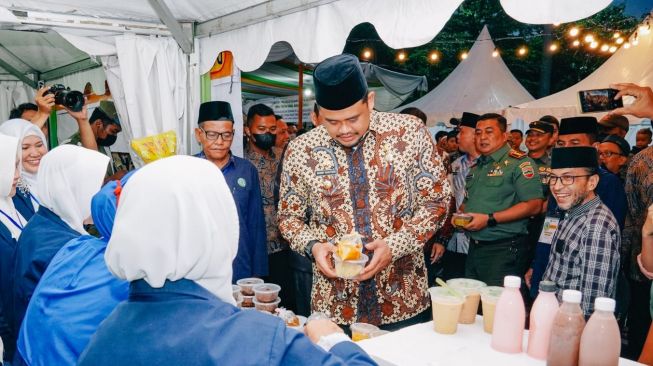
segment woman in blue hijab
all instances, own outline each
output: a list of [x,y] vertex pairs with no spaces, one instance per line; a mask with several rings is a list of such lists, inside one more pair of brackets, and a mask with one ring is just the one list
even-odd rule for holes
[[130,281],[129,298],[117,306],[100,326],[79,359],[79,366],[219,365],[375,365],[374,361],[347,337],[337,325],[325,319],[311,321],[305,326],[308,337],[286,326],[280,318],[254,310],[241,310],[236,307],[232,292],[232,262],[238,251],[239,226],[237,210],[231,193],[219,168],[208,161],[187,156],[176,156],[156,161],[142,168],[133,176],[121,195],[112,236],[107,247],[105,258],[109,270],[119,278]]
[[16,333],[20,328],[21,323],[34,289],[54,256],[67,242],[82,235],[88,235],[84,228],[84,221],[91,217],[91,199],[100,190],[109,160],[107,156],[85,148],[71,145],[61,145],[42,157],[37,178],[37,196],[40,201],[39,209],[25,227],[18,241],[13,278],[13,301],[12,324]]
[[42,365],[74,366],[83,350],[101,322],[106,318],[119,302],[127,299],[129,283],[113,276],[107,268],[104,259],[105,248],[110,238],[120,193],[132,173],[118,181],[110,181],[92,198],[91,209],[93,221],[101,236],[99,239],[89,235],[83,235],[69,242],[57,252],[40,281],[31,299],[22,324],[18,340],[18,350],[26,364],[31,366]]

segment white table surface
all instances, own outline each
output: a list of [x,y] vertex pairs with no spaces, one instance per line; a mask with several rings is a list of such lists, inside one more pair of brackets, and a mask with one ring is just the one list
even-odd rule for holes
[[[372,356],[379,360],[381,365],[415,366],[424,365],[433,366],[472,365],[493,365],[510,366],[545,365],[546,362],[531,358],[525,352],[518,354],[507,354],[496,351],[491,348],[491,335],[483,332],[482,317],[477,316],[476,324],[466,325],[459,323],[457,333],[453,335],[444,335],[436,333],[433,329],[433,321],[412,326],[375,338],[364,340],[356,343]],[[641,365],[641,364],[622,358],[618,365]],[[526,350],[527,340],[527,330],[524,339],[524,351]]]

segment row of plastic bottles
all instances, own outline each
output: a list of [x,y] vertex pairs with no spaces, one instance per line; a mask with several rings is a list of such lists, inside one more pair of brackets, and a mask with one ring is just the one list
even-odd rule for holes
[[[601,297],[595,299],[595,309],[587,324],[580,306],[582,295],[578,290],[563,290],[563,302],[560,307],[555,294],[556,286],[553,282],[543,281],[540,285],[540,291],[531,311],[527,355],[537,359],[546,360],[548,366],[607,366],[618,365],[621,343],[619,328],[614,316],[615,300]],[[508,353],[522,353],[525,312],[523,299],[519,290],[521,283],[520,277],[506,276],[504,280],[504,290],[496,305],[491,347],[498,351]]]

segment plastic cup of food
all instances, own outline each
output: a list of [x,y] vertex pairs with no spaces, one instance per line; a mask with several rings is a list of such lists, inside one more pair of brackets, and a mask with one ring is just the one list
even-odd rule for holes
[[465,226],[471,222],[473,217],[470,215],[463,213],[455,213],[451,216],[453,216],[453,222],[454,226],[461,228],[465,227]]
[[243,299],[242,298],[236,301],[236,305],[238,308],[242,308]]
[[281,300],[281,299],[277,297],[276,301],[270,302],[261,302],[254,298],[253,301],[254,306],[257,310],[270,313],[274,313],[274,312],[277,308]]
[[362,253],[360,258],[356,260],[342,260],[336,255],[333,256],[334,259],[335,269],[337,276],[344,279],[353,279],[357,277],[361,272],[370,258],[366,255]]
[[449,289],[442,287],[434,287],[428,289],[431,297],[434,326],[434,330],[438,333],[443,334],[455,334],[457,330],[457,326],[465,299],[465,298],[453,295]]
[[242,299],[241,306],[243,308],[253,308],[254,306],[254,297],[256,296],[250,296],[242,295]]
[[269,303],[274,302],[278,297],[281,287],[278,285],[270,283],[265,283],[253,286],[253,290],[255,295],[256,300],[260,302]]
[[371,338],[373,333],[379,331],[380,329],[372,324],[362,323],[353,323],[350,327],[353,342],[357,342],[362,340]]
[[480,292],[481,288],[488,286],[483,282],[474,279],[458,278],[446,281],[446,284],[461,293],[465,295],[465,302],[462,309],[459,321],[462,324],[472,324],[475,322],[481,297]]
[[491,334],[492,333],[496,304],[504,288],[499,286],[488,286],[490,287],[485,287],[480,290],[481,294],[483,317],[484,331]]
[[238,302],[240,299],[242,302],[242,295],[240,286],[236,285],[232,285],[232,292],[234,299]]
[[253,287],[254,285],[263,284],[264,282],[262,279],[258,278],[245,278],[237,281],[236,283],[241,289],[241,293],[244,295],[249,296],[253,296],[254,294]]

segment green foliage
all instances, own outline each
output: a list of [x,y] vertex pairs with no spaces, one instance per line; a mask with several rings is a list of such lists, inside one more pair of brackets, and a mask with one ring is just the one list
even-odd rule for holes
[[[353,29],[348,39],[344,52],[361,56],[364,49],[372,49],[373,55],[370,61],[378,65],[409,74],[426,75],[429,81],[429,89],[433,89],[450,74],[460,61],[460,53],[470,48],[486,23],[495,44],[508,68],[529,92],[537,97],[544,57],[551,57],[551,93],[567,88],[586,77],[598,67],[609,57],[610,53],[593,50],[584,45],[576,48],[571,45],[573,38],[568,35],[568,30],[574,26],[580,27],[582,36],[589,31],[602,40],[613,42],[612,34],[617,30],[626,37],[631,34],[641,19],[635,19],[624,14],[625,5],[612,5],[591,17],[580,21],[566,24],[556,27],[526,24],[514,20],[505,13],[498,0],[466,0],[459,7],[439,34],[430,42],[422,46],[404,50],[408,56],[402,63],[396,58],[397,50],[390,49],[380,39],[373,26],[369,23],[361,24]],[[552,54],[547,49],[550,41],[557,41],[560,47],[558,51]],[[524,45],[529,49],[526,56],[521,57],[516,54],[518,48]],[[429,56],[436,49],[439,56],[438,62],[429,62]]]

